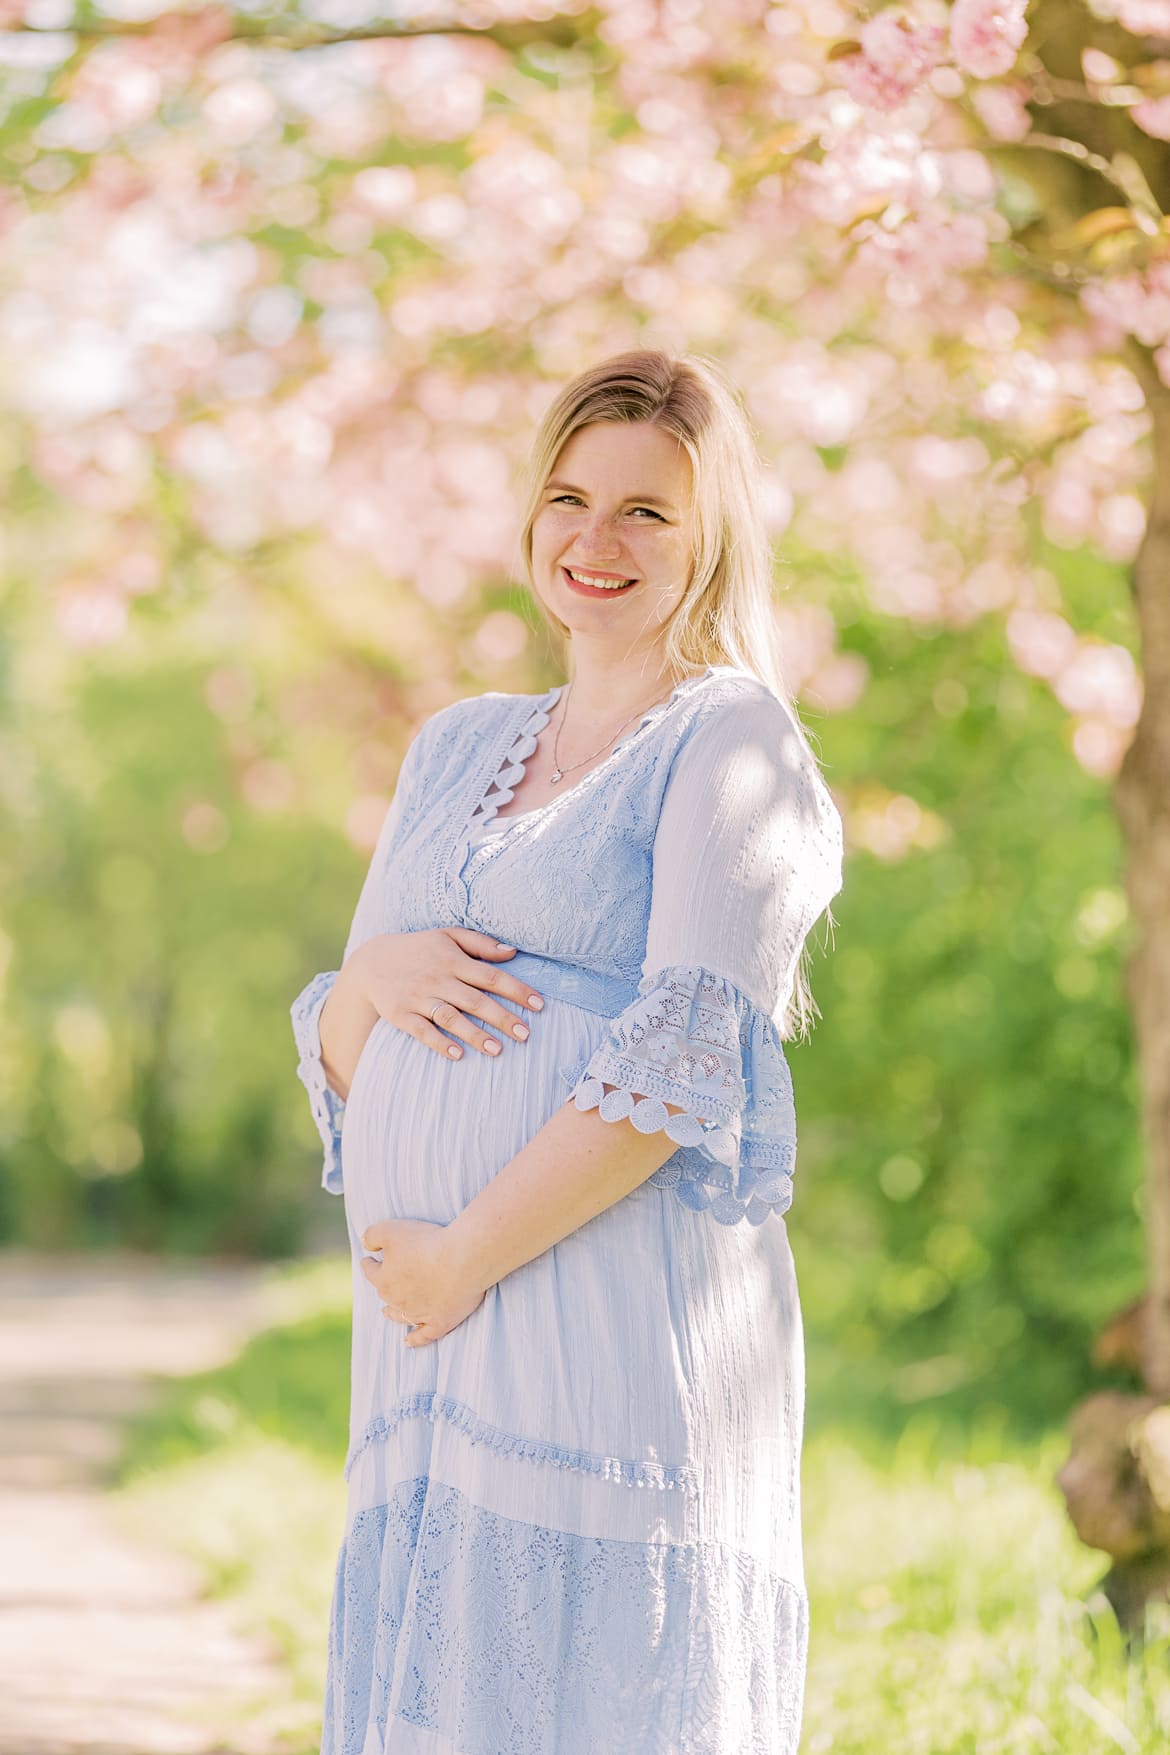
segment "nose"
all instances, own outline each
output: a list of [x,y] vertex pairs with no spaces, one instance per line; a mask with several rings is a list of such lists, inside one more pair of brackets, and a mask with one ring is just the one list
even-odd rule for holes
[[619,551],[619,544],[610,519],[598,510],[588,518],[578,534],[577,547],[592,557],[599,559],[615,556]]

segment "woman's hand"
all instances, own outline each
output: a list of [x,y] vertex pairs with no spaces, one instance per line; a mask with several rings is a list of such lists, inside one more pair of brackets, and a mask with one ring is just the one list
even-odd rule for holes
[[500,995],[538,1011],[544,1000],[530,983],[518,979],[486,959],[515,954],[515,947],[501,945],[489,935],[472,929],[454,927],[378,935],[360,946],[349,960],[363,996],[382,1018],[445,1057],[459,1058],[463,1051],[449,1036],[455,1036],[487,1054],[499,1054],[501,1043],[472,1019],[495,1025],[506,1036],[522,1042],[528,1038],[528,1027],[492,995]]
[[388,1319],[415,1325],[403,1339],[406,1346],[421,1346],[441,1338],[474,1311],[483,1300],[487,1286],[474,1284],[445,1225],[405,1219],[384,1221],[368,1227],[361,1237],[364,1248],[381,1252],[381,1262],[369,1256],[361,1258],[361,1269],[384,1303],[381,1313]]

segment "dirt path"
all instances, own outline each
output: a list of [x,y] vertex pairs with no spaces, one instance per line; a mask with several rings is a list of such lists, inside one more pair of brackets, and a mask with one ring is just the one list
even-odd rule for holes
[[173,1264],[134,1256],[74,1259],[0,1251],[0,1755],[266,1755],[289,1746],[275,1735],[287,1683],[276,1653],[239,1630],[226,1607],[202,1599],[199,1570],[180,1557],[144,1548],[120,1528],[103,1496],[120,1448],[123,1421],[148,1403],[162,1379],[211,1367],[227,1358],[276,1312],[261,1268]]

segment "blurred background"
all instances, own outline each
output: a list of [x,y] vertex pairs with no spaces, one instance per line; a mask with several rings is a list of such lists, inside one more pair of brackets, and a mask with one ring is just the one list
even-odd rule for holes
[[[741,389],[760,442],[788,678],[847,826],[846,887],[814,935],[815,1032],[790,1050],[802,1141],[790,1230],[801,1286],[809,1364],[805,1481],[812,1648],[803,1751],[841,1754],[1162,1749],[1170,1735],[1170,1621],[1148,1620],[1142,1653],[1125,1652],[1099,1549],[1079,1543],[1055,1482],[1074,1403],[1136,1374],[1092,1359],[1100,1329],[1143,1290],[1148,1236],[1129,964],[1141,942],[1115,795],[1156,667],[1143,643],[1143,594],[1169,519],[1170,271],[1167,267],[1170,5],[926,3],[871,12],[828,0],[373,7],[364,0],[160,11],[155,1],[0,0],[0,1243],[0,1348],[12,1589],[5,1749],[314,1748],[348,1409],[348,1274],[342,1206],[319,1188],[319,1147],[295,1069],[288,1005],[314,971],[334,968],[405,745],[426,716],[467,693],[541,691],[559,678],[516,568],[519,467],[539,416],[566,377],[618,348],[657,344],[714,355]],[[110,1728],[108,1673],[74,1666],[73,1705],[55,1684],[54,1656],[93,1612],[162,1622],[197,1602],[229,1617],[194,1634],[122,1676],[141,1711]],[[49,1534],[100,1505],[112,1558],[79,1593],[67,1639],[38,1594]],[[146,1596],[108,1590],[129,1547],[136,1544]],[[196,1566],[156,1596],[143,1554]],[[198,1670],[206,1723],[183,1692]]]

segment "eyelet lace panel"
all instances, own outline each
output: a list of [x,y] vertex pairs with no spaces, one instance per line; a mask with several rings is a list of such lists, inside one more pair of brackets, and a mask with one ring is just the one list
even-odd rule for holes
[[801,1585],[714,1543],[633,1543],[577,1535],[484,1510],[453,1486],[424,1476],[398,1482],[386,1503],[358,1511],[339,1553],[332,1595],[321,1755],[362,1755],[407,1744],[411,1725],[467,1755],[597,1755],[601,1750],[646,1755],[796,1755],[802,1719],[809,1630],[808,1598]]
[[321,1055],[319,1024],[320,1013],[339,971],[328,971],[316,974],[293,1002],[290,1011],[294,1037],[300,1058],[295,1072],[309,1094],[311,1111],[324,1147],[322,1186],[330,1193],[342,1195],[341,1135],[345,1103],[327,1082]]
[[[560,1070],[578,1110],[596,1109],[604,1121],[628,1118],[641,1133],[663,1131],[682,1148],[646,1180],[671,1190],[686,1207],[709,1212],[720,1223],[762,1223],[772,1212],[780,1216],[791,1206],[796,1155],[796,1116],[791,1076],[775,1022],[724,976],[698,965],[666,967],[641,979],[638,998],[612,1022],[607,1036],[582,1067]],[[676,1105],[683,1113],[671,1114],[666,1104]]]
[[505,755],[500,768],[490,784],[489,790],[478,803],[469,820],[473,823],[479,820],[490,821],[504,804],[513,799],[515,788],[524,777],[526,763],[536,749],[539,734],[548,723],[552,708],[563,686],[556,685],[545,693],[524,723]]
[[547,1440],[530,1439],[504,1430],[483,1420],[466,1404],[432,1391],[421,1391],[401,1399],[387,1414],[376,1416],[350,1445],[344,1468],[345,1479],[349,1480],[359,1459],[370,1446],[390,1438],[405,1419],[418,1418],[446,1422],[474,1444],[482,1444],[491,1450],[538,1464],[585,1473],[599,1479],[639,1489],[668,1490],[695,1495],[699,1490],[698,1472],[688,1464],[669,1464],[648,1460],[635,1460],[564,1447]]

